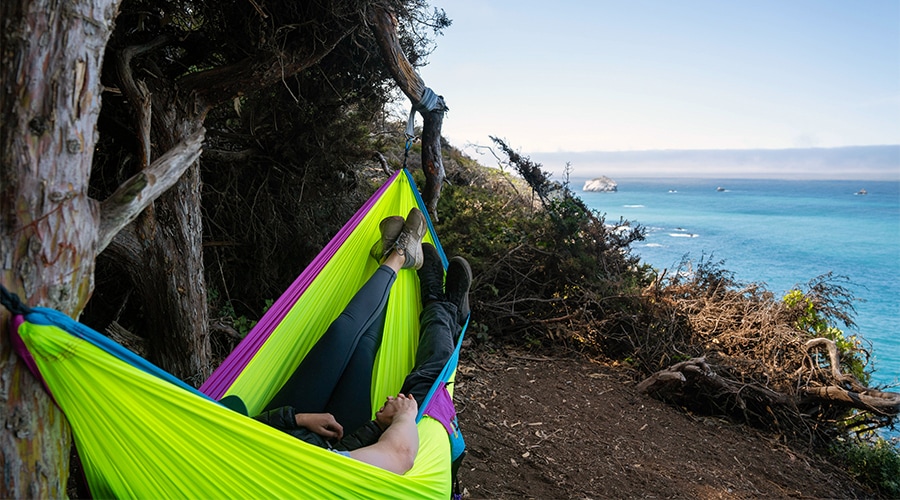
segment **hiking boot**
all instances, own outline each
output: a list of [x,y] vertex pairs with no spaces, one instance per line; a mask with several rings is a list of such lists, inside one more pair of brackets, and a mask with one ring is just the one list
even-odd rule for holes
[[446,284],[446,288],[445,292],[447,301],[457,306],[457,320],[460,325],[464,325],[470,313],[468,294],[472,279],[472,272],[469,264],[464,258],[458,256],[451,258],[447,271]]
[[431,302],[446,300],[443,283],[444,277],[444,271],[442,261],[435,247],[429,243],[422,243],[423,255],[423,265],[417,272],[420,283],[422,303],[423,306]]
[[400,269],[407,269],[409,268],[418,269],[422,267],[424,257],[421,243],[427,228],[424,216],[420,210],[414,207],[410,211],[405,221],[404,227],[393,246],[393,250],[405,258],[404,262]]
[[374,244],[369,254],[377,261],[381,263],[393,247],[404,226],[404,219],[400,216],[392,216],[384,218],[381,222],[379,226],[381,234],[381,239]]

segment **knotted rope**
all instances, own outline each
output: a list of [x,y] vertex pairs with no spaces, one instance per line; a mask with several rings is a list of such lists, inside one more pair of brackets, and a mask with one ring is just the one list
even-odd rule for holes
[[0,285],[0,303],[8,310],[12,313],[18,315],[23,315],[28,314],[31,310],[31,308],[21,301],[18,295],[15,294],[6,289],[1,283]]

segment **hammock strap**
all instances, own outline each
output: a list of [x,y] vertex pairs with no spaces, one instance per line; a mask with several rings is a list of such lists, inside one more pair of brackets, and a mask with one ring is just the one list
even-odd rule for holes
[[13,349],[36,379],[39,380],[46,393],[56,402],[50,389],[39,370],[36,362],[19,334],[19,328],[25,321],[25,316],[32,313],[32,309],[24,303],[21,300],[17,294],[11,292],[0,283],[0,302],[12,315],[9,326],[9,338]]
[[407,163],[409,152],[415,138],[415,113],[418,111],[423,113],[432,111],[438,107],[440,98],[431,88],[426,87],[421,98],[418,103],[413,103],[411,109],[409,116],[405,133],[406,139],[405,150],[403,164],[403,169],[407,168]]
[[31,309],[26,304],[22,302],[18,295],[9,291],[0,283],[0,303],[14,315],[25,315],[31,312]]

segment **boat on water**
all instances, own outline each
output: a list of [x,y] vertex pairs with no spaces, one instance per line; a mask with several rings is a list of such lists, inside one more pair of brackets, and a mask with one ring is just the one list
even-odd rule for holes
[[866,190],[867,189],[861,189],[854,194],[859,195],[866,195],[868,194]]

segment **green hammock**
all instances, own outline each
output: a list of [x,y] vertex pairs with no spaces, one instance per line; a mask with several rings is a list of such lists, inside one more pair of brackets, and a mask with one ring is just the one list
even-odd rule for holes
[[[33,308],[13,317],[12,339],[22,357],[41,380],[70,423],[91,493],[96,497],[189,498],[448,498],[451,490],[451,457],[461,453],[463,445],[453,416],[430,411],[432,401],[449,400],[460,344],[421,408],[418,424],[420,447],[413,469],[401,476],[306,443],[227,408],[216,401],[233,394],[245,402],[250,415],[258,414],[291,374],[331,322],[378,266],[367,254],[379,235],[378,224],[385,216],[406,214],[414,205],[427,212],[409,173],[404,169],[396,174],[365,204],[258,323],[256,327],[198,391],[85,326],[51,309]],[[418,340],[420,303],[417,273],[401,269],[391,291],[383,340],[376,360],[371,391],[372,408],[378,408],[387,396],[396,394],[413,365]],[[446,267],[446,260],[429,219],[426,239],[437,246]]]

